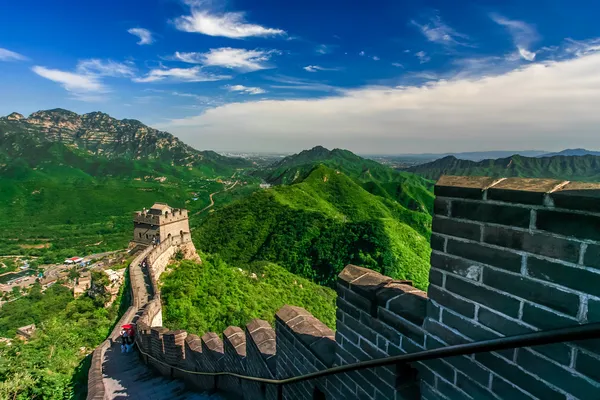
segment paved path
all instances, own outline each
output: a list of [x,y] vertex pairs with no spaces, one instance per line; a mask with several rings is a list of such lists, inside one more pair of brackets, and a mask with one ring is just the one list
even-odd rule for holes
[[112,348],[107,349],[104,360],[104,381],[107,398],[119,400],[129,399],[136,400],[213,400],[222,399],[217,395],[204,394],[188,391],[185,387],[183,381],[170,379],[157,374],[142,362],[137,352],[121,354],[119,344],[115,343]]
[[[113,399],[122,400],[126,399],[143,400],[221,400],[222,396],[197,393],[186,390],[184,383],[180,380],[175,380],[164,377],[143,363],[137,350],[131,353],[121,354],[119,343],[114,343],[111,348],[107,349],[104,355],[102,368],[106,399]],[[149,295],[153,290],[148,275],[144,274],[145,285],[136,295],[140,296],[140,303],[141,307],[132,317],[130,322],[136,322],[143,310],[143,306],[147,303]],[[132,265],[133,273],[143,273],[140,265]]]

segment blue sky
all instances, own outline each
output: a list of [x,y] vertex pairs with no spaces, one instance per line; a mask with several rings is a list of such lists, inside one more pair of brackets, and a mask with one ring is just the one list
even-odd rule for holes
[[600,148],[598,105],[600,100],[600,24],[596,23],[600,4],[592,1],[393,1],[321,1],[284,2],[272,0],[187,0],[105,1],[11,2],[3,6],[0,23],[0,115],[16,111],[26,115],[37,110],[60,107],[82,113],[99,110],[118,118],[133,118],[175,134],[196,148],[223,151],[295,151],[318,144],[368,153],[442,152],[502,149],[539,149],[556,150],[568,147]]

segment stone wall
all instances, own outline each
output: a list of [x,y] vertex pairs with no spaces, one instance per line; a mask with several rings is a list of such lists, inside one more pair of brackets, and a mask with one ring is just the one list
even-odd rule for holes
[[[195,373],[228,372],[257,377],[283,379],[346,364],[465,343],[591,322],[600,322],[600,204],[597,200],[600,186],[547,180],[443,177],[437,184],[433,225],[430,285],[427,293],[414,288],[409,281],[397,281],[368,269],[349,265],[339,274],[336,331],[330,329],[302,308],[286,305],[277,312],[274,330],[266,321],[252,320],[244,327],[228,327],[221,335],[210,332],[199,337],[180,330],[172,331],[156,325],[161,309],[157,280],[177,243],[162,244],[148,255],[153,292],[138,321],[138,344],[145,361],[162,374],[185,380],[189,386],[201,391],[215,389],[233,393],[237,399],[277,399],[278,389],[272,385],[247,382],[236,377],[210,376]],[[281,387],[283,399],[533,399],[600,399],[600,343],[599,339],[576,343],[567,343],[449,358],[345,373]]]

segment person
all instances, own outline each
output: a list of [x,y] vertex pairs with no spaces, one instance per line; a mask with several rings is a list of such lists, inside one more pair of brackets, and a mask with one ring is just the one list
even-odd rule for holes
[[121,332],[121,337],[120,335],[121,341],[121,353],[125,353],[127,350],[127,346],[128,336],[127,331],[123,329]]
[[133,345],[135,341],[134,337],[134,333],[133,329],[131,329],[127,331],[126,344],[126,351],[127,353],[132,352],[133,348]]

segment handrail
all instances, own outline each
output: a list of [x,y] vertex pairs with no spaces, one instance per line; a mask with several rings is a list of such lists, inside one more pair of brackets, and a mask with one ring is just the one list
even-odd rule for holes
[[140,353],[154,360],[159,363],[179,371],[195,375],[222,376],[231,376],[249,381],[281,386],[341,373],[349,372],[357,370],[391,365],[401,363],[424,361],[434,359],[503,350],[507,349],[543,345],[569,341],[574,341],[600,338],[600,323],[590,323],[582,325],[512,336],[457,345],[407,354],[365,361],[334,367],[324,370],[284,379],[274,379],[254,377],[228,372],[209,372],[191,371],[171,365],[160,360],[141,350],[138,344],[138,349]]

